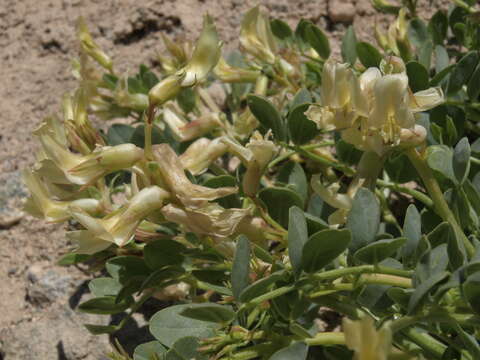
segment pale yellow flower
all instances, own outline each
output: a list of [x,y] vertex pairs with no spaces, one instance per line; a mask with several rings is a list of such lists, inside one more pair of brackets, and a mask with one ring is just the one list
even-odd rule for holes
[[242,21],[240,35],[240,42],[242,46],[248,53],[261,60],[270,64],[274,64],[276,57],[276,43],[271,29],[269,20],[267,16],[261,13],[257,5],[246,13]]

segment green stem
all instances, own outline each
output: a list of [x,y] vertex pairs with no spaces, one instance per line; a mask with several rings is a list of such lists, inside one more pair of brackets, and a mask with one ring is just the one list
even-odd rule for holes
[[144,145],[145,157],[149,160],[153,160],[152,139],[152,135],[153,121],[155,113],[155,109],[154,106],[149,106],[149,107],[147,111],[147,115],[144,127]]
[[475,249],[464,233],[450,209],[436,180],[431,170],[428,166],[425,159],[421,156],[415,148],[411,148],[406,151],[407,155],[419,174],[434,204],[434,208],[439,216],[445,221],[449,222],[452,227],[457,238],[462,240],[463,242],[469,258],[470,258],[474,255]]
[[295,286],[284,286],[257,297],[251,300],[247,303],[241,306],[243,307],[248,305],[249,306],[254,306],[277,297],[285,294],[295,289]]
[[131,309],[127,316],[123,318],[119,324],[117,326],[117,331],[120,330],[139,308],[152,296],[153,292],[154,291],[149,291],[142,295],[142,296],[131,308]]
[[365,284],[373,284],[390,285],[403,288],[412,288],[412,280],[407,278],[392,275],[378,274],[363,274],[360,278],[360,283]]
[[373,274],[371,273],[391,275],[407,278],[410,278],[414,272],[410,271],[391,268],[382,266],[366,265],[360,265],[360,266],[338,269],[331,270],[318,273],[311,275],[316,280],[331,280],[348,275]]
[[393,190],[397,192],[403,193],[411,196],[415,199],[421,202],[427,206],[428,207],[433,207],[433,201],[428,196],[421,192],[395,183],[388,182],[384,180],[380,179],[377,179],[377,184],[380,186],[388,188]]
[[429,335],[414,328],[410,328],[402,331],[405,336],[423,349],[428,353],[434,357],[434,359],[441,359],[445,350],[446,350],[446,346],[439,342],[435,339]]
[[[296,150],[292,150],[284,153],[283,155],[279,156],[273,160],[269,163],[268,168],[272,168],[273,167],[280,162],[284,160],[297,153],[299,152]],[[324,142],[302,146],[300,147],[304,150],[309,150],[321,147],[324,147],[334,145],[334,142],[328,141],[324,141]]]
[[345,337],[344,333],[340,332],[322,332],[324,333],[319,333],[315,335],[316,336],[312,338],[308,338],[303,340],[306,344],[310,346],[321,345],[327,346],[330,345],[345,345]]
[[327,158],[303,149],[304,148],[302,148],[298,146],[294,149],[299,153],[310,159],[320,163],[334,168],[338,170],[343,172],[346,176],[352,176],[355,174],[355,170],[345,165]]

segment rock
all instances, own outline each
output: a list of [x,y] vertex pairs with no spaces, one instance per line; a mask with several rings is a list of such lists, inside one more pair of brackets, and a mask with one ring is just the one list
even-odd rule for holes
[[55,309],[55,313],[51,312],[31,321],[23,321],[16,325],[0,330],[2,359],[9,360],[19,359],[24,360],[47,359],[80,360],[106,360],[105,354],[111,350],[106,336],[94,336],[89,334],[82,324],[98,321],[94,316],[76,313],[67,307]]
[[64,275],[52,269],[44,270],[42,266],[38,264],[34,264],[27,269],[27,277],[30,283],[27,287],[27,300],[34,305],[40,306],[54,302],[57,298],[66,296],[73,285],[73,279],[68,275]]
[[22,200],[27,194],[24,186],[20,177],[20,172],[17,171],[0,174],[0,230],[9,228],[17,224],[21,221],[23,214],[20,209],[22,205]]
[[355,7],[352,3],[341,0],[330,0],[328,7],[328,14],[331,21],[335,23],[339,22],[348,23],[352,23],[355,16],[356,11]]

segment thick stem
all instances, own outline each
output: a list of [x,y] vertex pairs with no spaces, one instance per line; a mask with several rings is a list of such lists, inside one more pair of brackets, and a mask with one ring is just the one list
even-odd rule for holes
[[434,208],[437,214],[445,221],[449,222],[452,227],[457,238],[462,240],[463,242],[469,258],[470,258],[474,255],[475,249],[464,233],[450,209],[436,180],[431,170],[428,166],[424,157],[421,156],[415,148],[411,148],[406,151],[407,155],[419,174],[434,204]]
[[344,333],[340,332],[322,332],[324,333],[319,333],[315,335],[316,336],[312,338],[308,338],[303,340],[306,344],[310,346],[321,345],[345,345],[345,337]]
[[410,278],[412,275],[411,271],[395,269],[382,266],[366,265],[362,265],[353,267],[338,269],[327,271],[317,273],[312,276],[315,280],[329,280],[334,279],[348,275],[373,274],[373,273],[380,274],[392,275],[406,278]]

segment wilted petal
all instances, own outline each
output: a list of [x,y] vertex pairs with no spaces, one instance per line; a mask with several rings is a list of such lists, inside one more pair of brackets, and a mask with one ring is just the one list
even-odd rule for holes
[[414,93],[413,96],[410,96],[410,108],[413,112],[417,112],[426,111],[431,109],[441,104],[445,101],[443,92],[440,87],[433,87],[431,88]]
[[213,162],[227,151],[227,146],[219,138],[212,140],[205,138],[200,138],[190,145],[184,153],[179,157],[184,168],[194,175],[202,174],[210,165]]
[[194,184],[190,182],[185,173],[181,160],[175,153],[167,143],[154,146],[154,156],[159,168],[167,190],[171,192],[172,196],[177,198],[184,206],[191,207],[196,207],[203,206],[208,201],[214,200],[237,192],[237,187],[223,187],[214,189]]
[[191,231],[197,233],[217,237],[227,237],[235,233],[237,227],[242,220],[250,213],[250,209],[225,209],[217,204],[210,204],[204,207],[193,209],[188,209],[171,204],[162,208],[162,212],[167,220],[183,225]]

